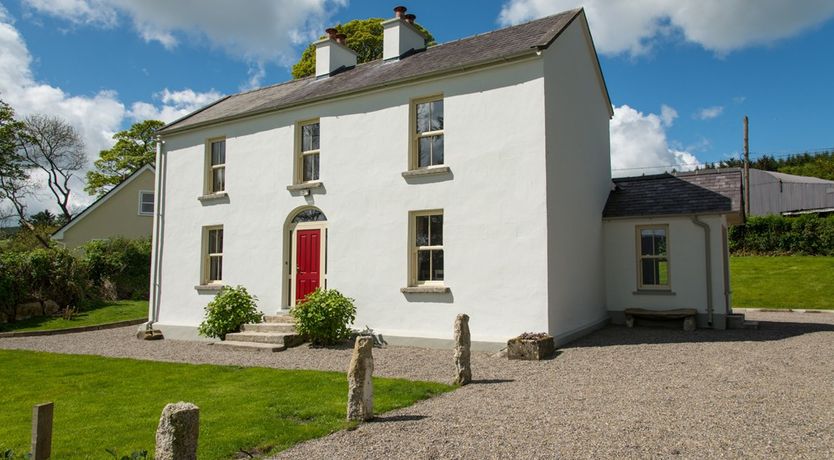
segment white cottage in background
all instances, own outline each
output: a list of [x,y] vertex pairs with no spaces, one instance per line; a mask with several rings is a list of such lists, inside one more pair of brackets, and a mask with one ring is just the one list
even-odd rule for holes
[[[284,312],[318,286],[336,288],[357,301],[356,327],[369,326],[392,342],[441,343],[450,339],[456,313],[469,313],[474,342],[499,343],[524,331],[549,331],[561,343],[606,324],[611,306],[660,304],[658,293],[678,287],[676,301],[707,311],[684,285],[704,284],[674,272],[689,265],[683,260],[654,260],[673,275],[636,275],[642,266],[635,251],[635,229],[645,222],[636,219],[604,223],[602,215],[611,190],[608,124],[612,108],[583,10],[573,10],[528,23],[428,48],[412,20],[399,9],[395,18],[384,22],[384,57],[380,60],[356,66],[356,56],[335,33],[317,43],[315,76],[226,97],[161,129],[160,138],[150,318],[169,337],[195,337],[205,306],[222,285],[245,285],[266,313]],[[677,244],[678,223],[653,217],[650,228],[669,235],[670,248]],[[606,269],[606,251],[612,251],[624,270]],[[724,217],[719,209],[709,226],[719,236]],[[680,234],[682,247],[692,228]],[[691,219],[679,225],[701,225]]]

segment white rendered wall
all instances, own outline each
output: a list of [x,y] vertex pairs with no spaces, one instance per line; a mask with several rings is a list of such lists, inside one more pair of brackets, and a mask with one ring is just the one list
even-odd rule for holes
[[[200,279],[201,228],[208,225],[224,225],[224,283],[244,285],[260,299],[259,306],[269,314],[286,307],[287,283],[282,274],[289,255],[284,253],[284,223],[293,210],[312,203],[327,215],[329,232],[327,285],[357,300],[356,328],[368,326],[385,335],[450,339],[455,314],[469,313],[473,340],[499,342],[524,331],[547,329],[547,278],[545,201],[544,109],[541,59],[344,99],[167,137],[165,147],[168,167],[161,283],[159,325],[196,326],[203,318],[203,309],[213,296],[195,291]],[[402,294],[399,289],[407,285],[409,210],[444,209],[445,284],[451,288],[451,295]],[[409,100],[441,93],[444,97],[445,127],[445,162],[451,169],[453,177],[407,182],[400,174],[408,168]],[[307,197],[291,195],[285,188],[292,183],[294,122],[319,117],[321,124],[321,177],[325,190]],[[196,200],[203,190],[204,140],[226,135],[226,188],[230,202],[205,205]]]
[[[605,222],[605,242],[608,309],[612,311],[621,311],[630,307],[663,309],[682,308],[696,308],[700,313],[707,314],[707,294],[705,272],[706,259],[704,230],[692,222],[689,216],[682,217],[609,220]],[[638,294],[636,225],[669,225],[668,244],[671,292],[675,295],[650,295]],[[724,280],[724,248],[722,240],[722,226],[726,226],[726,219],[722,216],[702,216],[698,218],[710,226],[711,265],[714,314],[721,315],[727,314],[725,295],[727,291]]]
[[383,35],[383,59],[387,60],[400,57],[405,53],[413,49],[418,50],[425,48],[425,37],[415,27],[400,19],[395,19],[397,18],[382,22],[384,28]]
[[595,69],[596,61],[586,37],[585,21],[580,17],[544,52],[545,90],[547,130],[547,191],[549,332],[558,339],[599,324],[607,318],[605,290],[603,242],[601,217],[610,189],[609,107]]
[[316,49],[316,77],[327,75],[343,67],[354,67],[357,63],[357,58],[356,53],[349,48],[330,39],[325,39],[315,43]]

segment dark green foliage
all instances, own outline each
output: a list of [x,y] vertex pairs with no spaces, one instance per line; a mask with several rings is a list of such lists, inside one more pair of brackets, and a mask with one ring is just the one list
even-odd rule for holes
[[222,288],[218,294],[205,308],[206,315],[205,319],[200,325],[198,329],[199,334],[204,336],[225,339],[226,334],[239,331],[243,324],[252,323],[259,323],[263,321],[263,314],[257,308],[256,302],[257,298],[253,296],[242,286],[232,287],[227,286]]
[[55,247],[48,249],[41,248],[30,251],[26,256],[25,276],[29,286],[27,295],[32,298],[43,303],[49,300],[56,302],[61,309],[69,307],[78,307],[80,302],[85,298],[85,293],[89,284],[86,271],[81,263],[74,255],[64,248]]
[[11,252],[0,253],[0,321],[4,318],[10,322],[14,322],[17,315],[17,306],[25,300],[28,287],[26,272],[26,257],[22,254]]
[[91,241],[83,246],[83,261],[88,270],[91,282],[99,288],[103,288],[105,284],[110,283],[115,289],[117,299],[147,300],[149,295],[151,246],[151,242],[149,238],[131,240],[123,238],[116,238],[108,240]]
[[353,299],[344,296],[338,291],[334,289],[323,289],[318,288],[290,311],[295,320],[298,332],[315,345],[333,345],[348,338],[352,332],[349,326],[354,322],[356,311]]
[[729,233],[730,252],[742,254],[777,255],[791,254],[800,255],[834,255],[834,216],[823,218],[811,214],[798,217],[785,217],[776,215],[763,217],[750,217],[746,224],[731,227]]
[[[357,19],[334,27],[338,33],[343,33],[347,35],[346,45],[357,53],[357,63],[361,64],[382,58],[383,48],[383,18],[369,18],[362,20]],[[312,43],[304,51],[298,62],[293,66],[292,71],[293,78],[298,79],[315,74],[315,47]],[[415,23],[414,25],[427,36],[427,45],[434,45],[434,37],[423,27]]]

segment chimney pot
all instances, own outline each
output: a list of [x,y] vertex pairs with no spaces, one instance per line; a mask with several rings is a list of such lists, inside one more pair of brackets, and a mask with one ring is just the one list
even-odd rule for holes
[[327,28],[325,31],[329,39],[335,39],[337,35],[337,29],[333,28]]
[[395,16],[395,17],[399,18],[403,18],[407,9],[405,6],[397,6],[394,8]]
[[346,41],[347,35],[343,33],[340,33],[335,36],[335,38],[336,42],[342,45],[346,45]]
[[414,14],[406,14],[404,17],[405,20],[410,24],[414,24],[415,18],[416,20],[416,15]]

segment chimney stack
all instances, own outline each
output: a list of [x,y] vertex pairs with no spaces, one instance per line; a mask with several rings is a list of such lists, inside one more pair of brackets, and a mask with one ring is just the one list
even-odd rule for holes
[[383,59],[387,61],[390,60],[401,59],[407,55],[426,48],[426,38],[423,34],[414,24],[416,17],[414,14],[406,14],[407,8],[403,6],[398,6],[394,8],[395,17],[382,22],[384,30],[383,43]]
[[334,28],[328,28],[326,31],[326,37],[314,43],[316,50],[316,78],[324,78],[339,72],[356,66],[357,62],[357,57],[355,52],[346,46],[346,34],[341,34]]

